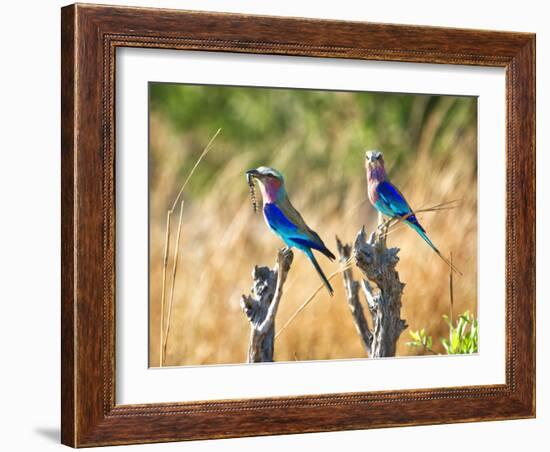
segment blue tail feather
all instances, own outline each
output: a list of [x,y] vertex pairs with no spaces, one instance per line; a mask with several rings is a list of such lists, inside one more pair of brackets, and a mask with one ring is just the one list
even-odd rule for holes
[[304,252],[312,263],[323,282],[332,297],[334,290],[318,263],[313,253],[310,249],[305,249]]
[[415,230],[422,238],[436,253],[440,255],[441,254],[437,247],[434,244],[428,237],[425,231],[422,227],[418,222],[418,221],[413,222],[406,220],[407,224]]
[[319,251],[329,258],[329,259],[334,260],[335,258],[334,254],[322,243],[316,243],[309,239],[304,239],[297,237],[291,237],[290,240],[303,247],[311,248],[315,249]]
[[421,237],[434,251],[451,269],[456,272],[460,275],[463,275],[448,259],[444,257],[438,249],[428,237],[425,231],[415,218],[415,222],[406,221],[406,223],[416,231]]

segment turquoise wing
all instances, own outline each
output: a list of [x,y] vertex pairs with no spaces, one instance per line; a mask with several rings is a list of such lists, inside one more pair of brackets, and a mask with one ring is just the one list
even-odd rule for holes
[[383,181],[378,185],[377,190],[380,197],[383,201],[391,210],[394,216],[402,216],[406,215],[412,211],[412,210],[404,197],[398,189],[394,185],[387,181]]

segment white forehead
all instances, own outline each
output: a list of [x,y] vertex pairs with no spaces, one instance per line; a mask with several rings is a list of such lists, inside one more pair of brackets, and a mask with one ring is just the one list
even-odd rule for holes
[[379,158],[383,155],[381,151],[376,150],[366,151],[366,158],[369,160],[374,160]]
[[282,174],[280,173],[276,170],[270,167],[262,166],[261,166],[257,168],[257,170],[258,172],[263,175],[271,175],[277,178],[282,178]]

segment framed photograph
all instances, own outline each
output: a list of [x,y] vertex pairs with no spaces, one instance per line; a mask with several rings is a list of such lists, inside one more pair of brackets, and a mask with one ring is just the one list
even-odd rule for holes
[[62,8],[62,442],[77,447],[524,418],[535,416],[535,38],[533,34],[76,4]]

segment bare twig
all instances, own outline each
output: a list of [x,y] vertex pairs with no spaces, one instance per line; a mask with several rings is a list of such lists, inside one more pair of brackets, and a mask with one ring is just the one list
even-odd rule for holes
[[[353,275],[351,266],[347,266],[347,268],[342,272],[348,305],[352,314],[355,326],[358,334],[368,355],[370,356],[373,337],[372,333],[369,329],[359,297],[359,283],[353,279]],[[337,247],[340,262],[344,268],[347,262],[351,260],[352,247],[347,244],[343,245],[338,237],[336,237]]]
[[183,210],[184,201],[182,200],[180,204],[180,209],[178,225],[176,239],[174,248],[174,252],[172,272],[171,286],[168,307],[167,320],[166,327],[166,331],[164,339],[163,350],[161,361],[161,368],[164,364],[166,355],[167,345],[168,336],[170,331],[171,315],[173,304],[175,285],[177,269],[178,260],[181,229]]
[[265,335],[273,323],[274,325],[275,318],[282,295],[282,290],[288,274],[293,257],[291,249],[285,249],[278,254],[276,270],[277,272],[277,280],[276,287],[272,302],[269,305],[266,316],[262,323],[258,327],[258,332]]
[[276,263],[273,269],[256,266],[253,271],[253,283],[251,295],[243,295],[240,302],[241,308],[246,315],[250,323],[251,329],[248,353],[248,363],[273,361],[275,332],[275,320],[278,308],[282,297],[284,285],[293,260],[293,251],[287,248],[279,250]]
[[[356,237],[354,249],[357,265],[364,275],[361,286],[366,297],[373,324],[373,337],[370,356],[374,358],[395,356],[396,345],[400,335],[406,328],[406,322],[400,318],[402,293],[405,285],[400,280],[395,267],[399,260],[398,254],[399,248],[387,248],[385,243],[374,234],[367,241],[364,228],[363,227]],[[369,281],[375,282],[377,289],[376,293]]]
[[[400,335],[406,327],[405,321],[400,318],[401,304],[401,298],[404,284],[400,282],[395,266],[399,260],[397,248],[387,248],[384,237],[373,231],[368,241],[363,227],[356,237],[354,245],[343,244],[337,239],[338,251],[340,255],[340,260],[345,262],[354,257],[357,266],[363,274],[363,278],[359,282],[353,279],[351,270],[345,270],[343,274],[347,300],[359,335],[369,356],[373,358],[395,356],[396,345]],[[365,295],[372,322],[372,329],[369,329],[359,297],[359,286]],[[371,285],[370,281],[376,284],[376,291]]]

